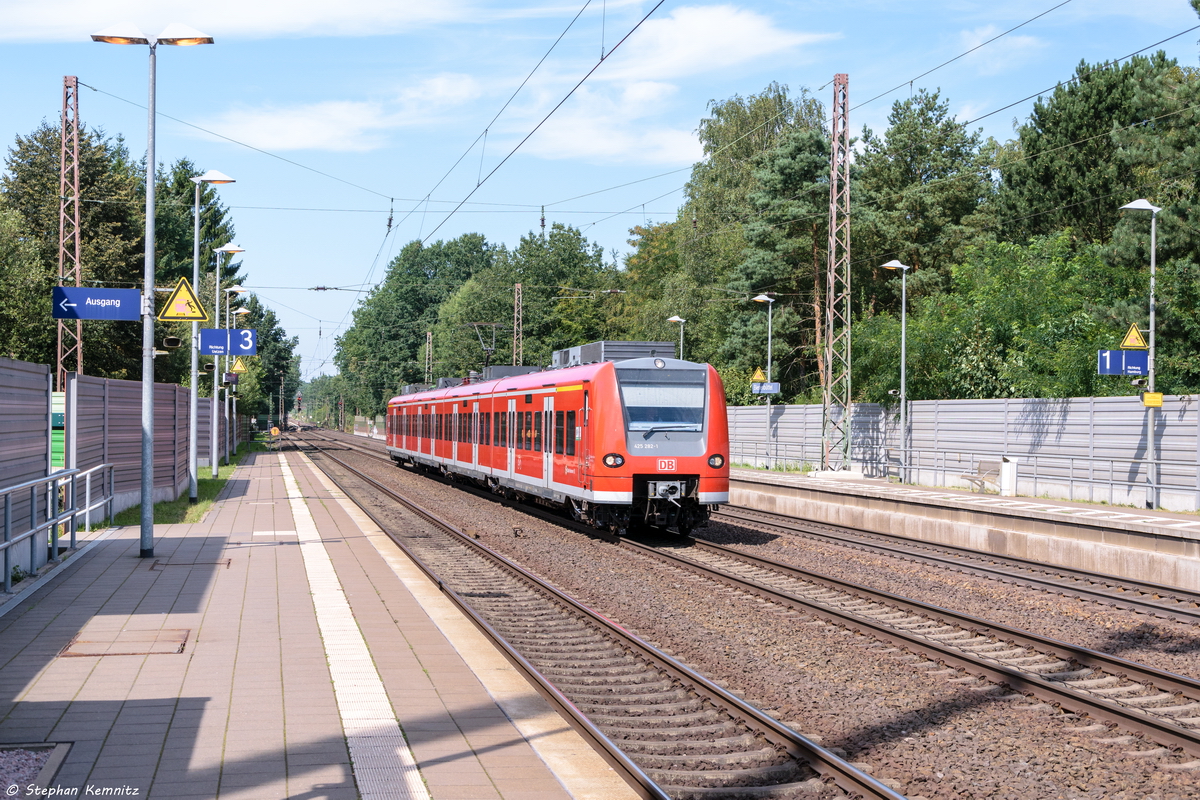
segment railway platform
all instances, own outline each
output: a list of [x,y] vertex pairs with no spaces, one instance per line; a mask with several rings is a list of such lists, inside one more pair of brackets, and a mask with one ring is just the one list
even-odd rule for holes
[[870,479],[844,479],[765,470],[736,468],[731,470],[730,501],[736,505],[846,527],[973,549],[1192,590],[1200,590],[1200,515],[1033,497],[1003,497],[996,494],[946,488],[905,485]]
[[15,744],[55,745],[53,778],[5,789],[9,797],[123,797],[324,800],[432,798],[438,800],[625,798],[635,795],[389,540],[300,453],[257,453],[243,461],[202,523],[156,526],[154,558],[139,558],[139,529],[118,528],[96,534],[64,563],[0,607],[0,750]]

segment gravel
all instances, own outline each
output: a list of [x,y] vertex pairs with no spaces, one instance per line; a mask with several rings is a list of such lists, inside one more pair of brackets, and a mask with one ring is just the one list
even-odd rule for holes
[[23,793],[27,786],[35,781],[40,771],[50,757],[50,750],[0,749],[0,783],[9,793],[14,785],[18,787],[18,791]]
[[[356,465],[434,508],[448,520],[478,533],[480,540],[811,737],[836,750],[907,796],[930,798],[1112,798],[1116,800],[1171,800],[1200,797],[1200,772],[1171,769],[1190,759],[1177,755],[1137,757],[1127,754],[1154,747],[1141,739],[1105,744],[1117,733],[1072,730],[1088,726],[1089,721],[997,688],[982,692],[914,656],[885,652],[882,645],[627,551],[399,469],[358,456]],[[714,524],[700,531],[707,538],[826,573],[1190,675],[1200,672],[1195,656],[1200,640],[1194,628],[1023,588],[837,547]]]

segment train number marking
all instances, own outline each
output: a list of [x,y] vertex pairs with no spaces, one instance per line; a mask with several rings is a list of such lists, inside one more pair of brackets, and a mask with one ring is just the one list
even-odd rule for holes
[[672,472],[676,470],[676,459],[658,459],[657,468],[660,472],[668,471]]

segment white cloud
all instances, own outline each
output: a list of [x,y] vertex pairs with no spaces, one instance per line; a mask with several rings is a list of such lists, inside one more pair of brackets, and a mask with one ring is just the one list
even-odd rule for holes
[[758,13],[731,5],[678,7],[668,18],[648,20],[613,57],[615,63],[604,67],[596,75],[605,80],[647,79],[662,80],[725,69],[803,46],[833,39],[836,35],[793,32],[780,29],[768,18]]
[[478,81],[472,76],[464,74],[444,73],[424,80],[410,87],[406,87],[399,92],[399,99],[404,106],[414,109],[427,109],[431,107],[447,107],[456,106],[476,99],[482,95],[482,89]]
[[0,41],[86,41],[89,34],[128,20],[149,36],[155,36],[171,22],[183,22],[217,38],[228,36],[252,38],[276,38],[294,36],[364,36],[401,33],[436,22],[465,18],[470,0],[343,0],[335,3],[324,0],[210,0],[200,4],[178,0],[106,0],[102,3],[91,0],[4,0],[4,25],[0,27]]
[[376,149],[386,143],[386,131],[395,126],[395,121],[379,103],[354,101],[326,101],[307,105],[285,106],[268,106],[257,108],[235,108],[225,113],[214,126],[217,132],[243,143],[272,152],[299,150],[320,150],[362,152]]
[[602,90],[581,89],[576,95],[577,105],[562,109],[543,126],[526,146],[528,154],[552,160],[580,159],[595,162],[666,164],[689,164],[702,157],[702,149],[692,131],[654,123],[651,118],[660,112],[665,101],[677,92],[676,87],[662,82],[641,81],[629,84],[616,94]]
[[366,152],[389,145],[390,133],[401,128],[440,122],[447,110],[479,98],[481,90],[476,80],[468,75],[446,73],[432,77],[400,90],[387,102],[376,100],[333,100],[293,105],[238,106],[225,111],[216,125],[216,131],[235,140],[269,151],[312,150]]
[[[994,75],[1020,68],[1046,47],[1048,43],[1036,37],[1016,34],[1009,34],[965,57],[963,62],[971,64],[983,75]],[[981,45],[1001,33],[1004,29],[992,24],[967,31],[962,31],[959,35],[960,44],[964,52]]]

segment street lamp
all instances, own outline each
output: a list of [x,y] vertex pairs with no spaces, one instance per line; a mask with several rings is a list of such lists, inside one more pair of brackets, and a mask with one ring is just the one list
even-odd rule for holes
[[679,355],[679,359],[683,361],[683,347],[684,325],[686,320],[676,315],[667,319],[668,322],[680,323],[680,334]]
[[907,412],[906,379],[906,273],[911,267],[893,259],[882,266],[887,269],[902,271],[901,340],[900,383],[901,429],[901,450],[902,482],[908,483],[908,435]]
[[[1155,295],[1156,273],[1156,217],[1161,208],[1153,205],[1144,199],[1138,199],[1120,208],[1129,210],[1150,211],[1152,215],[1151,227],[1149,300],[1148,363],[1147,392],[1155,393],[1155,343],[1156,299]],[[1149,461],[1147,477],[1149,482],[1146,503],[1147,507],[1152,509],[1157,507],[1157,451],[1155,435],[1156,431],[1156,406],[1146,406],[1148,421],[1148,444],[1147,449]]]
[[178,23],[169,25],[156,39],[150,39],[134,26],[121,24],[91,35],[96,42],[126,45],[149,45],[148,137],[146,160],[145,255],[142,319],[143,323],[142,394],[142,419],[140,557],[153,557],[153,478],[154,338],[155,308],[155,194],[156,48],[158,44],[181,46],[213,43],[213,38]]
[[[191,328],[190,409],[189,430],[189,504],[198,503],[198,369],[199,347],[199,322],[192,321]],[[202,184],[207,183],[212,185],[233,183],[235,180],[215,170],[210,170],[202,175],[190,178],[195,184],[194,221],[193,273],[193,289],[199,292],[200,271],[199,267],[200,255],[200,197]]]
[[[237,412],[237,391],[232,394],[232,417],[236,428]],[[241,308],[234,311],[234,316],[242,315],[252,313],[249,309]],[[232,442],[233,454],[237,455],[238,436],[234,434]],[[242,291],[247,291],[243,289]]]
[[[767,303],[768,311],[767,367],[766,372],[767,383],[771,383],[772,367],[772,316],[774,299],[766,294],[760,294],[753,298],[753,302]],[[766,395],[766,431],[768,454],[768,460],[771,461],[770,415],[771,411],[771,395],[768,391]]]
[[[219,356],[214,356],[214,368],[213,395],[211,411],[211,444],[210,457],[212,478],[216,479],[218,475],[218,421],[217,406],[220,395],[221,373]],[[214,328],[218,328],[220,324],[220,279],[223,256],[244,252],[242,248],[230,243],[215,249],[216,256],[214,302]]]
[[[231,392],[228,387],[225,392],[224,405],[225,433],[225,464],[229,465],[231,441],[231,436],[229,428],[231,420],[230,409]],[[239,285],[225,289],[225,328],[227,332],[226,341],[229,341],[228,331],[230,327],[231,316],[230,311],[230,296],[235,293],[242,293],[249,291]],[[240,314],[249,313],[247,309],[237,309],[235,313]],[[229,366],[229,356],[227,352],[225,360],[227,370]]]

